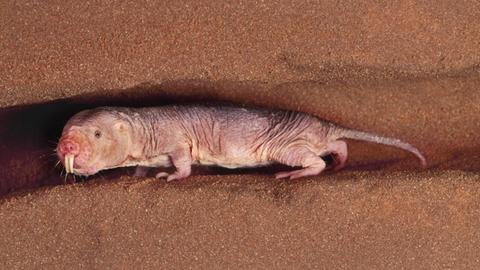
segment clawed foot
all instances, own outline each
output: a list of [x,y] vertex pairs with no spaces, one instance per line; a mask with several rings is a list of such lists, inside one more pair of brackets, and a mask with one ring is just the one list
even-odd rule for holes
[[155,177],[158,179],[167,177],[170,175],[166,172],[160,172],[158,173],[157,173]]
[[317,175],[321,173],[325,167],[325,163],[321,164],[317,167],[307,167],[303,169],[296,170],[290,171],[279,172],[275,174],[276,179],[286,178],[293,179],[309,176],[312,176]]
[[183,179],[189,176],[187,175],[176,172],[172,174],[169,174],[165,172],[159,172],[161,173],[157,173],[155,177],[158,179],[161,178],[167,178],[167,182],[171,182],[170,181]]
[[293,171],[289,171],[279,172],[275,174],[275,178],[278,179],[286,178],[293,179],[299,178],[305,176],[304,172],[303,171],[305,170],[295,170]]

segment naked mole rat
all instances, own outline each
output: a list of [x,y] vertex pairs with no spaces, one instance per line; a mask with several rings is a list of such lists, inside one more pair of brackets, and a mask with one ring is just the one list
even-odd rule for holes
[[422,154],[413,146],[400,140],[345,128],[302,112],[222,106],[217,107],[201,106],[172,106],[146,108],[102,107],[79,112],[68,121],[64,128],[56,150],[59,158],[68,173],[91,176],[101,170],[127,166],[160,167],[174,166],[176,170],[173,174],[162,172],[157,174],[156,178],[167,177],[168,181],[185,178],[191,174],[191,164],[214,165],[229,168],[253,167],[279,163],[294,167],[301,167],[300,169],[276,173],[276,178],[295,178],[317,175],[325,169],[326,163],[321,157],[331,153],[335,160],[334,170],[342,168],[345,164],[347,157],[347,144],[339,138],[347,138],[377,143],[397,147],[413,153],[420,161],[423,167],[426,167],[426,161]]

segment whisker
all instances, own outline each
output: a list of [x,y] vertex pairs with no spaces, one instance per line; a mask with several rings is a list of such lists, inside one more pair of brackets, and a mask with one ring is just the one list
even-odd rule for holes
[[39,148],[39,146],[33,145],[29,146],[28,145],[29,151],[29,152],[34,153],[43,152],[45,152],[49,149],[45,149],[45,147]]
[[[51,175],[52,172],[56,171],[56,169],[57,165],[53,166],[52,167],[53,162],[47,161],[45,162],[41,164],[40,163],[40,168],[44,168],[46,170],[45,172],[49,175]],[[60,171],[60,178],[62,175],[62,171]]]
[[50,157],[46,154],[41,155],[37,156],[37,159],[41,160],[39,159],[45,159],[43,158]]
[[56,152],[52,153],[47,149],[39,149],[41,150],[37,150],[29,151],[29,156],[36,156],[36,159],[42,160],[53,161],[52,158],[55,158],[56,161],[57,157],[57,154],[55,153]]
[[[58,157],[50,156],[52,155],[46,154],[48,155],[44,155],[37,158],[39,160],[50,161],[48,162],[55,163],[58,159]],[[31,156],[30,154],[29,157]]]
[[38,167],[44,169],[42,168],[49,169],[50,169],[50,172],[56,168],[52,166],[53,162],[52,160],[39,160],[38,162],[37,160]]
[[64,173],[67,173],[62,169],[60,172],[60,176],[63,177],[64,175]]
[[58,144],[58,140],[56,141],[51,140],[47,140],[48,143],[50,144],[57,145]]

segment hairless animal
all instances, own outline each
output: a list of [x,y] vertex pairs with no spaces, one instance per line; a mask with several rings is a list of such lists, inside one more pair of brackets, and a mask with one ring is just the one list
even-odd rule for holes
[[106,169],[131,166],[139,166],[136,168],[174,166],[176,170],[171,174],[164,172],[156,173],[157,178],[167,177],[168,181],[186,178],[191,174],[192,164],[213,165],[229,168],[254,167],[277,163],[300,168],[276,173],[276,178],[296,178],[317,175],[326,168],[326,163],[321,157],[330,154],[335,158],[334,170],[343,168],[347,159],[347,145],[341,138],[360,140],[397,147],[412,153],[420,160],[422,166],[426,168],[426,161],[422,154],[413,146],[398,139],[384,137],[370,133],[345,128],[311,115],[293,111],[246,108],[230,106],[170,106],[139,108],[115,107],[101,107],[79,112],[68,121],[64,128],[56,150],[57,154],[67,173],[82,175],[91,175]]

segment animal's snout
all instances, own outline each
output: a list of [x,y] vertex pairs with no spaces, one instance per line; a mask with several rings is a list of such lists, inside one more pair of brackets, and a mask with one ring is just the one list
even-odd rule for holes
[[62,154],[64,156],[68,154],[71,154],[75,156],[79,154],[80,152],[80,146],[78,143],[71,139],[65,139],[61,141],[58,148],[61,155]]

